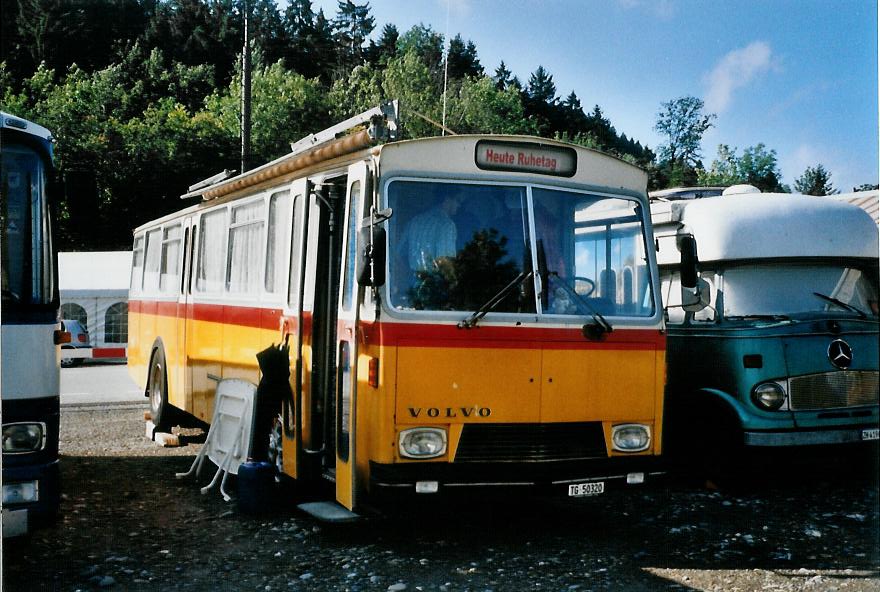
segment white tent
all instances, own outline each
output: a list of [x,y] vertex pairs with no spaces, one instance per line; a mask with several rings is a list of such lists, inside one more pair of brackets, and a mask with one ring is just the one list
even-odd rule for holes
[[128,293],[132,255],[131,251],[116,252],[59,252],[59,286],[62,318],[80,320],[89,332],[93,348],[90,355],[86,352],[86,357],[105,358],[120,358],[126,356],[128,313]]

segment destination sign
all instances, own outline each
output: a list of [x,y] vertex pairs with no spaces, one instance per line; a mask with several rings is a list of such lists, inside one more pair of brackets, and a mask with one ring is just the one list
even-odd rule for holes
[[574,149],[565,147],[526,143],[487,141],[481,141],[477,143],[475,159],[478,167],[485,170],[497,170],[535,173],[569,177],[574,175],[576,171],[576,153]]

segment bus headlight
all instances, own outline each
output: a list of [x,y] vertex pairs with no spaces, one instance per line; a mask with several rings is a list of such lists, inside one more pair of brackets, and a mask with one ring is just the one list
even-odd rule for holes
[[422,459],[439,457],[446,453],[447,441],[445,430],[438,428],[412,428],[400,432],[399,437],[399,448],[401,456],[409,458],[415,458]]
[[2,438],[2,453],[23,453],[41,450],[45,445],[45,424],[41,423],[15,423],[3,425]]
[[22,482],[2,485],[2,500],[4,505],[22,503],[32,503],[39,500],[39,490],[37,481]]
[[650,430],[649,426],[638,424],[624,424],[612,426],[612,442],[614,450],[625,452],[637,452],[646,450],[650,444]]
[[752,392],[752,398],[756,405],[761,409],[771,411],[779,410],[785,402],[786,398],[786,393],[784,388],[777,382],[768,382],[757,385]]

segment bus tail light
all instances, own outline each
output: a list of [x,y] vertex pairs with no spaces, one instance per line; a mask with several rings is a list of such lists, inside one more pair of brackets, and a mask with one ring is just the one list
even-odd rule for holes
[[625,452],[639,452],[648,449],[650,442],[650,427],[640,424],[624,424],[612,426],[612,442],[614,450]]
[[378,388],[379,382],[379,359],[371,357],[368,364],[368,384],[374,388]]

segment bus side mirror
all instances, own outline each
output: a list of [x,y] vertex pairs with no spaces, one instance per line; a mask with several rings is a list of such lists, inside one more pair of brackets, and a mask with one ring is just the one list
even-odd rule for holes
[[707,282],[698,276],[698,267],[697,244],[695,238],[691,235],[683,235],[678,237],[678,247],[681,257],[680,264],[681,296],[682,308],[688,312],[698,312],[710,304],[710,288]]
[[693,289],[697,287],[698,271],[698,262],[696,241],[693,236],[686,235],[678,238],[678,248],[680,252],[680,275],[682,287],[687,287]]
[[359,285],[377,287],[382,286],[385,282],[386,256],[386,230],[380,226],[369,226],[359,230],[358,242],[359,246],[356,267],[356,275]]

